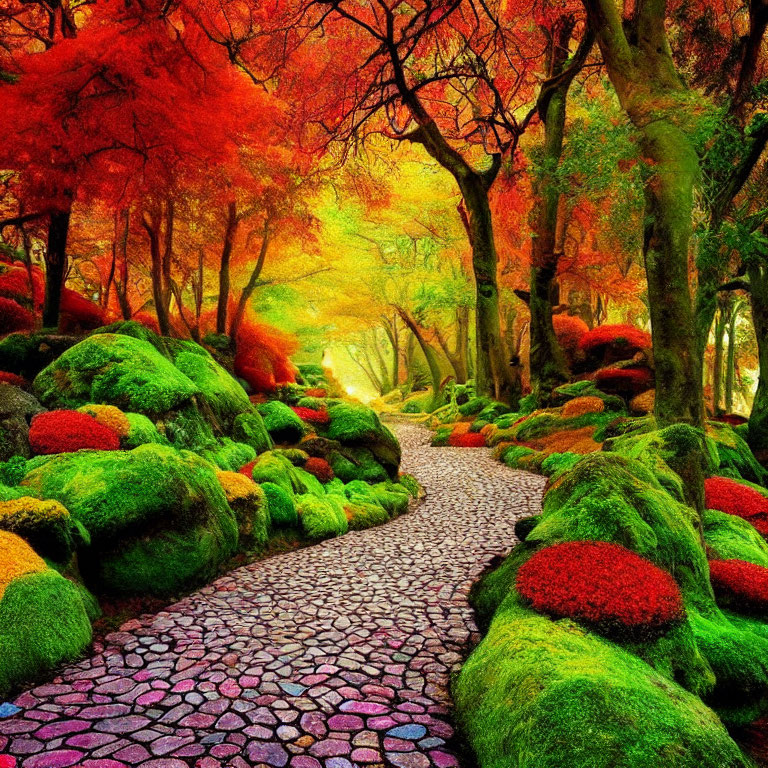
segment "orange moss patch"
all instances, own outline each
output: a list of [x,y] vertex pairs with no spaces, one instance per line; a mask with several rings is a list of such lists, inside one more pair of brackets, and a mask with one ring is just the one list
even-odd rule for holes
[[216,473],[219,482],[224,492],[229,503],[239,500],[248,499],[259,495],[259,489],[256,483],[246,475],[238,472],[221,471]]
[[130,423],[127,417],[120,409],[112,405],[94,404],[90,404],[78,408],[78,411],[93,416],[97,422],[112,429],[122,438],[127,437],[130,432]]
[[566,403],[562,409],[562,414],[563,418],[572,418],[587,414],[596,413],[602,413],[605,409],[605,403],[601,398],[594,396],[584,396],[575,398]]
[[46,571],[47,567],[43,559],[35,553],[27,543],[17,535],[0,530],[0,600],[8,585],[16,579],[27,574]]
[[469,433],[471,426],[471,422],[455,422],[457,423],[443,425],[446,427],[450,428],[452,434],[456,435],[460,435]]
[[644,415],[652,413],[655,406],[655,389],[651,389],[636,396],[629,402],[630,410],[633,414]]
[[602,444],[597,442],[593,438],[596,426],[587,426],[577,429],[560,431],[522,443],[526,446],[542,452],[546,455],[569,452],[584,455],[602,450]]

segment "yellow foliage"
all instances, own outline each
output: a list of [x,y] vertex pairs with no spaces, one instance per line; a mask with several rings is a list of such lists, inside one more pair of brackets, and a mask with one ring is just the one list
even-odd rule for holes
[[584,396],[575,398],[566,403],[562,409],[562,414],[563,418],[572,418],[591,413],[602,413],[605,409],[605,403],[601,398],[594,396]]
[[112,429],[122,438],[128,436],[130,429],[130,422],[123,412],[118,407],[111,405],[89,404],[78,408],[80,412],[86,413],[92,416],[101,424]]
[[457,435],[461,435],[469,433],[471,428],[471,422],[467,421],[468,422],[457,422],[452,424],[450,423],[442,426],[451,428],[452,434]]
[[17,535],[0,530],[0,600],[10,582],[27,574],[46,571],[47,567],[43,559],[35,553],[29,545]]
[[58,502],[53,500],[41,500],[27,496],[18,499],[0,502],[0,518],[14,516],[14,523],[22,524],[43,519],[49,519],[68,518],[70,514],[68,510]]

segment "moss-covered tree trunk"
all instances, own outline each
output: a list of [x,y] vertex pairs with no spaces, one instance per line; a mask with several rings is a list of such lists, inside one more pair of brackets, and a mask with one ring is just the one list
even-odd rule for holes
[[66,249],[71,215],[71,208],[60,211],[53,211],[50,216],[45,257],[46,273],[45,294],[42,319],[44,327],[50,329],[58,329],[62,289],[63,290],[68,264]]
[[750,298],[752,318],[758,349],[759,377],[748,425],[748,442],[753,451],[758,454],[763,462],[768,454],[768,268],[758,265],[751,265],[747,270],[750,286]]
[[741,307],[741,301],[738,300],[732,303],[731,308],[728,325],[728,343],[726,359],[725,398],[725,407],[726,413],[733,413],[733,403],[735,372],[736,352],[736,325]]
[[715,334],[714,357],[712,376],[713,408],[715,415],[722,413],[723,377],[723,362],[724,340],[725,333],[728,322],[727,311],[727,307],[721,302],[716,316],[715,325]]
[[701,427],[704,423],[700,356],[698,352],[688,264],[694,184],[699,173],[698,158],[686,130],[685,121],[690,111],[690,97],[677,73],[666,33],[666,0],[645,0],[637,5],[633,15],[626,24],[614,0],[585,0],[590,26],[595,32],[611,79],[623,107],[640,134],[642,152],[649,171],[646,186],[645,260],[656,372],[655,416],[661,426],[683,421]]

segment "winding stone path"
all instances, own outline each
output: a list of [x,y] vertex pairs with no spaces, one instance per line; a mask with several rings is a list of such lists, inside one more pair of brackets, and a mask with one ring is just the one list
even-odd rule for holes
[[416,475],[428,493],[423,504],[392,523],[240,568],[158,614],[127,622],[86,660],[15,699],[20,712],[0,720],[0,754],[15,756],[21,768],[190,768],[284,768],[338,768],[388,766],[399,768],[451,768],[459,763],[451,747],[449,679],[477,635],[467,597],[470,586],[494,555],[506,553],[512,544],[513,520],[538,510],[544,480],[533,475],[512,471],[495,462],[487,449],[429,448],[427,430],[414,425],[397,425],[404,453],[403,469]]

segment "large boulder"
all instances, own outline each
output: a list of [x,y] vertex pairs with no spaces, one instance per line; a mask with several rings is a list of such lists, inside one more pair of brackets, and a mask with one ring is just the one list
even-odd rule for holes
[[21,487],[30,489],[36,496],[61,502],[89,533],[92,543],[81,552],[80,563],[85,579],[97,593],[171,595],[212,578],[223,562],[235,552],[238,542],[237,522],[218,480],[213,466],[193,453],[155,444],[147,444],[130,451],[84,452],[37,458],[29,462]]
[[32,418],[45,410],[35,397],[21,389],[10,384],[0,382],[0,461],[6,461],[14,456],[22,456],[27,458],[31,456],[28,437],[30,423]]

